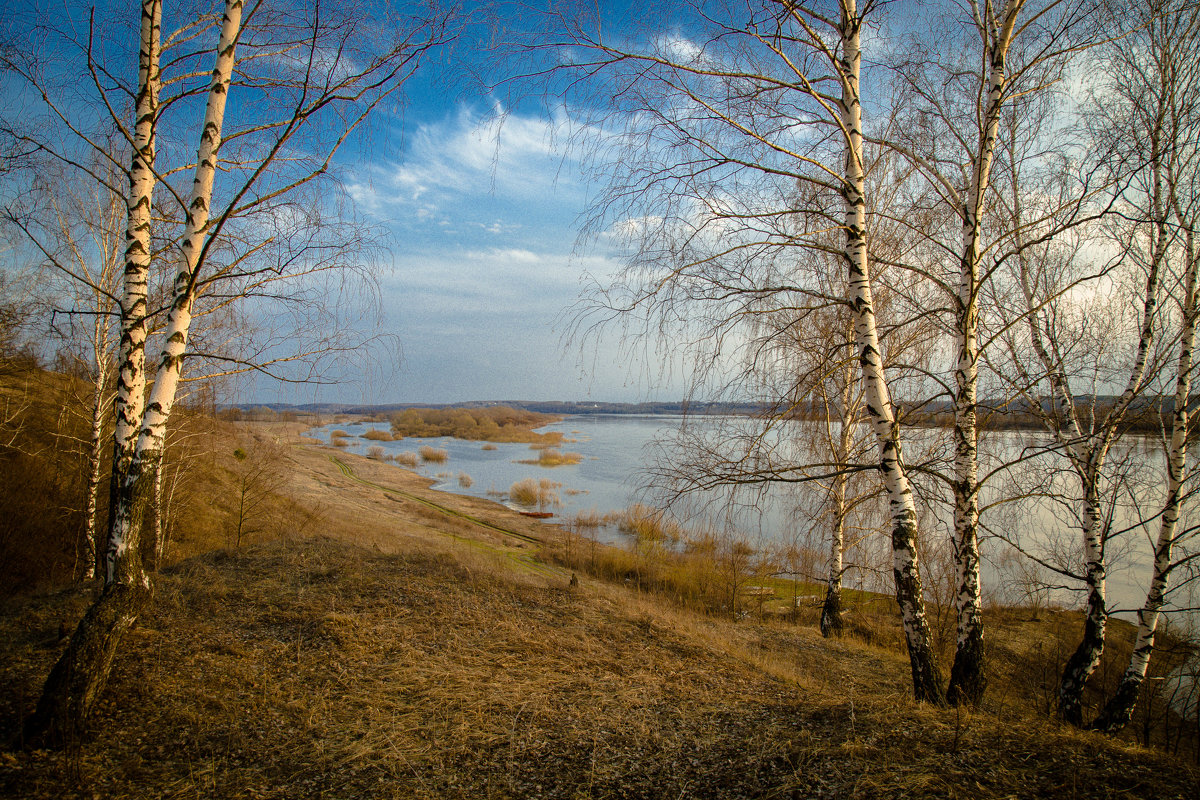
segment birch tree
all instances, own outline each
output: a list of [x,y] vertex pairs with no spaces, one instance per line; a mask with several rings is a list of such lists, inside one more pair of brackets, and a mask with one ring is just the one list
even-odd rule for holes
[[[143,3],[135,124],[128,127],[113,113],[134,151],[129,212],[129,246],[122,306],[121,407],[115,451],[132,453],[128,463],[114,462],[115,484],[105,557],[105,586],[49,676],[40,703],[25,727],[29,740],[59,743],[76,739],[105,683],[120,638],[151,599],[151,580],[142,562],[142,542],[162,458],[169,418],[176,403],[198,304],[208,298],[209,308],[223,308],[236,298],[252,298],[284,278],[300,280],[352,265],[317,246],[312,256],[280,250],[270,226],[261,229],[269,238],[256,240],[249,229],[267,219],[302,226],[307,217],[294,213],[301,189],[318,186],[347,137],[377,108],[396,93],[427,51],[445,40],[446,17],[436,12],[410,19],[379,19],[357,12],[252,0],[226,0],[216,28],[217,42],[206,53],[213,65],[203,92],[196,85],[196,75],[186,71],[175,77],[180,90],[172,101],[175,112],[202,111],[195,160],[164,168],[158,161],[164,112],[154,99],[162,79],[155,60],[155,32],[161,28],[162,11],[156,0]],[[161,262],[170,276],[160,348],[146,405],[138,405],[148,383],[137,352],[144,347],[145,301],[142,262],[148,270]],[[155,187],[181,210],[179,231],[159,234],[165,245],[152,250],[149,209]],[[171,36],[178,42],[194,43],[206,28],[191,21]],[[261,264],[252,259],[277,249],[281,263]],[[104,86],[112,70],[89,60],[88,66],[105,76],[96,86]],[[167,178],[190,173],[190,188],[185,191]],[[226,101],[236,91],[246,96],[232,115]],[[174,61],[185,68],[206,52],[202,49]],[[45,148],[73,165],[65,148]],[[47,105],[66,121],[66,114],[47,97]],[[202,110],[192,99],[203,97]],[[227,183],[218,187],[218,172]]]
[[[981,477],[979,451],[979,379],[985,288],[993,271],[1013,249],[1012,233],[993,212],[992,173],[998,158],[999,131],[1007,109],[1010,124],[1029,127],[1012,133],[1025,137],[1045,135],[1041,125],[1030,117],[1030,95],[1047,92],[1061,76],[1069,54],[1088,45],[1093,4],[1015,0],[984,4],[972,1],[951,6],[952,13],[934,20],[931,29],[897,60],[898,118],[881,143],[901,153],[928,185],[924,200],[944,222],[913,229],[916,236],[930,238],[929,264],[908,264],[942,293],[951,312],[946,330],[956,352],[949,391],[954,411],[952,434],[954,455],[949,477],[954,509],[953,549],[956,572],[957,639],[948,692],[949,701],[978,704],[986,688],[979,539]],[[1021,99],[1023,113],[1011,113],[1015,97]],[[889,213],[907,214],[902,205]]]
[[[863,29],[878,10],[876,4],[842,0],[835,4],[769,2],[687,9],[676,36],[658,35],[642,50],[619,46],[588,31],[577,19],[568,21],[566,74],[595,76],[608,99],[605,108],[627,112],[623,141],[637,149],[636,162],[618,167],[604,211],[605,218],[635,234],[630,278],[646,278],[598,290],[595,308],[621,311],[626,322],[648,314],[674,291],[691,304],[672,309],[665,319],[703,330],[698,318],[679,318],[712,300],[712,307],[791,289],[808,304],[842,302],[851,310],[867,418],[876,442],[878,466],[889,499],[894,584],[910,659],[915,697],[937,703],[944,702],[941,674],[933,654],[918,562],[918,516],[889,384],[883,368],[868,244],[867,160],[860,89]],[[780,262],[770,252],[799,245],[834,253],[847,276],[845,294],[832,298],[771,268]],[[709,328],[704,332],[736,347],[735,327]]]
[[1137,25],[1126,46],[1114,49],[1109,56],[1110,92],[1104,105],[1113,126],[1127,133],[1132,127],[1131,147],[1144,161],[1152,191],[1131,193],[1123,212],[1135,227],[1149,229],[1148,235],[1131,237],[1131,242],[1149,239],[1178,287],[1173,294],[1177,313],[1161,313],[1163,334],[1171,334],[1166,321],[1177,321],[1174,385],[1169,428],[1165,431],[1166,481],[1145,602],[1138,611],[1136,637],[1128,665],[1117,688],[1091,727],[1109,732],[1129,724],[1150,664],[1160,613],[1167,600],[1172,574],[1191,561],[1195,554],[1181,551],[1195,532],[1180,524],[1186,498],[1187,465],[1194,345],[1198,311],[1197,281],[1200,259],[1195,238],[1200,204],[1200,160],[1200,91],[1196,90],[1200,73],[1200,10],[1184,2],[1142,4],[1131,11]]

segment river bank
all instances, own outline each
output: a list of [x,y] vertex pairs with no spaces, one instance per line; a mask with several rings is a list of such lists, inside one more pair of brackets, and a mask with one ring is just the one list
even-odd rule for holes
[[[1194,771],[1157,751],[1061,727],[1037,706],[1039,652],[1056,647],[1058,625],[1071,626],[1071,617],[992,616],[994,682],[983,710],[959,712],[916,705],[909,700],[908,662],[894,640],[824,640],[810,627],[775,618],[732,620],[691,612],[658,595],[572,573],[552,559],[552,529],[487,500],[434,492],[420,475],[302,440],[298,429],[263,428],[247,432],[272,438],[288,449],[290,502],[318,510],[317,523],[296,535],[183,557],[160,574],[154,607],[129,637],[93,724],[101,734],[74,753],[16,752],[0,755],[0,795],[8,797],[448,797],[646,798],[663,797],[1192,797],[1199,786]],[[16,598],[0,608],[0,680],[10,689],[0,701],[0,735],[11,734],[57,652],[59,623],[73,624],[90,597],[87,587]]]

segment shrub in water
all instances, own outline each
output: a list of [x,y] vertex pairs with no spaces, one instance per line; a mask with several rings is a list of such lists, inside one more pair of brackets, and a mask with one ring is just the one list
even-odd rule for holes
[[424,462],[437,463],[443,463],[447,461],[449,457],[448,451],[436,448],[426,445],[419,448],[420,457]]

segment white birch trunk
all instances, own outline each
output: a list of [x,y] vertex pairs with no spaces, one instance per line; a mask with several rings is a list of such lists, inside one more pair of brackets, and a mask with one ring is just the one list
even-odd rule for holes
[[[108,528],[112,530],[121,482],[132,461],[144,405],[146,387],[145,348],[147,333],[147,291],[151,254],[152,199],[156,183],[155,163],[156,129],[160,87],[159,62],[161,47],[161,0],[143,0],[141,7],[139,78],[130,178],[123,287],[121,299],[121,325],[116,396],[114,402],[115,423]],[[97,548],[97,571],[109,576],[110,543]]]
[[89,469],[86,489],[85,526],[83,540],[85,551],[86,577],[97,579],[103,576],[97,555],[101,548],[98,536],[99,527],[97,517],[105,444],[103,432],[108,386],[108,365],[107,361],[109,342],[108,323],[103,313],[98,310],[93,328],[93,350],[96,373],[92,389],[92,415],[89,445]]
[[66,650],[52,669],[34,714],[25,723],[27,741],[55,744],[77,741],[106,682],[119,641],[151,599],[152,585],[142,563],[140,540],[152,500],[154,481],[161,463],[165,426],[175,399],[194,299],[195,277],[205,239],[222,124],[241,21],[243,0],[227,0],[202,132],[185,233],[182,263],[174,284],[173,299],[152,393],[144,411],[133,457],[119,484],[106,556],[106,587],[78,626]]
[[986,687],[983,641],[982,591],[978,535],[979,509],[977,395],[979,349],[978,338],[980,275],[980,234],[994,157],[1006,82],[1006,59],[1018,15],[1025,0],[1008,0],[1001,12],[998,28],[987,19],[976,17],[987,48],[986,102],[978,148],[973,160],[971,182],[960,212],[962,223],[962,243],[958,294],[955,305],[959,350],[955,375],[955,421],[953,433],[955,447],[954,512],[957,628],[956,651],[947,693],[949,702],[979,703]]
[[1197,265],[1193,230],[1187,229],[1186,236],[1187,272],[1171,436],[1168,457],[1167,492],[1160,520],[1160,528],[1156,543],[1151,582],[1144,606],[1139,610],[1137,635],[1128,665],[1116,692],[1091,727],[1099,730],[1115,731],[1124,727],[1131,719],[1147,674],[1154,647],[1160,608],[1164,602],[1173,563],[1172,555],[1183,502],[1184,479],[1186,468],[1189,415],[1188,407],[1193,366],[1193,350],[1197,319]]
[[134,519],[130,514],[134,497],[142,491],[152,493],[154,474],[161,465],[167,422],[176,398],[192,315],[192,305],[195,298],[196,274],[205,243],[224,114],[241,26],[243,0],[228,0],[223,17],[214,70],[200,140],[192,191],[189,198],[181,259],[172,294],[173,298],[164,333],[164,343],[155,374],[155,379],[144,413],[132,464],[124,482],[111,535],[109,573],[113,573],[121,553],[137,546],[143,519]]
[[895,588],[910,658],[915,698],[941,704],[945,702],[940,671],[933,653],[930,631],[925,613],[917,551],[918,529],[915,503],[902,458],[899,433],[884,373],[874,314],[866,236],[865,177],[863,167],[862,111],[859,91],[860,59],[860,25],[855,0],[843,0],[841,7],[841,64],[842,93],[839,108],[846,144],[843,186],[845,213],[845,255],[849,272],[849,289],[855,317],[855,331],[867,411],[879,447],[880,469],[889,499]]
[[1076,726],[1083,725],[1082,706],[1082,690],[1099,664],[1105,644],[1107,616],[1106,597],[1106,566],[1103,524],[1099,483],[1107,455],[1126,410],[1141,390],[1155,333],[1160,275],[1166,259],[1171,235],[1167,228],[1167,204],[1163,187],[1163,157],[1160,132],[1156,131],[1151,134],[1151,165],[1153,176],[1151,203],[1156,225],[1154,247],[1145,283],[1139,340],[1134,361],[1124,390],[1098,432],[1086,442],[1080,437],[1073,460],[1083,489],[1082,530],[1087,592],[1084,632],[1079,645],[1065,666],[1059,688],[1059,715]]

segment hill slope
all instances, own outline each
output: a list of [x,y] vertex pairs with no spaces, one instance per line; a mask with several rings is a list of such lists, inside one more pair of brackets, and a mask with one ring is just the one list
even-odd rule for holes
[[[319,535],[190,557],[160,574],[154,609],[129,636],[94,726],[101,733],[78,752],[0,754],[0,794],[11,797],[551,797],[1195,797],[1196,775],[1159,754],[1059,727],[1033,715],[962,713],[919,707],[907,700],[907,662],[900,653],[851,641],[828,642],[806,629],[776,624],[734,624],[679,611],[619,587],[586,580],[572,588],[567,573],[533,559],[535,524],[490,503],[430,493],[417,476],[345,455],[342,470],[322,448],[294,448],[296,497],[323,506]],[[89,599],[82,589],[9,601],[0,611],[0,717],[0,736],[11,735],[58,650],[59,623],[73,624]]]

